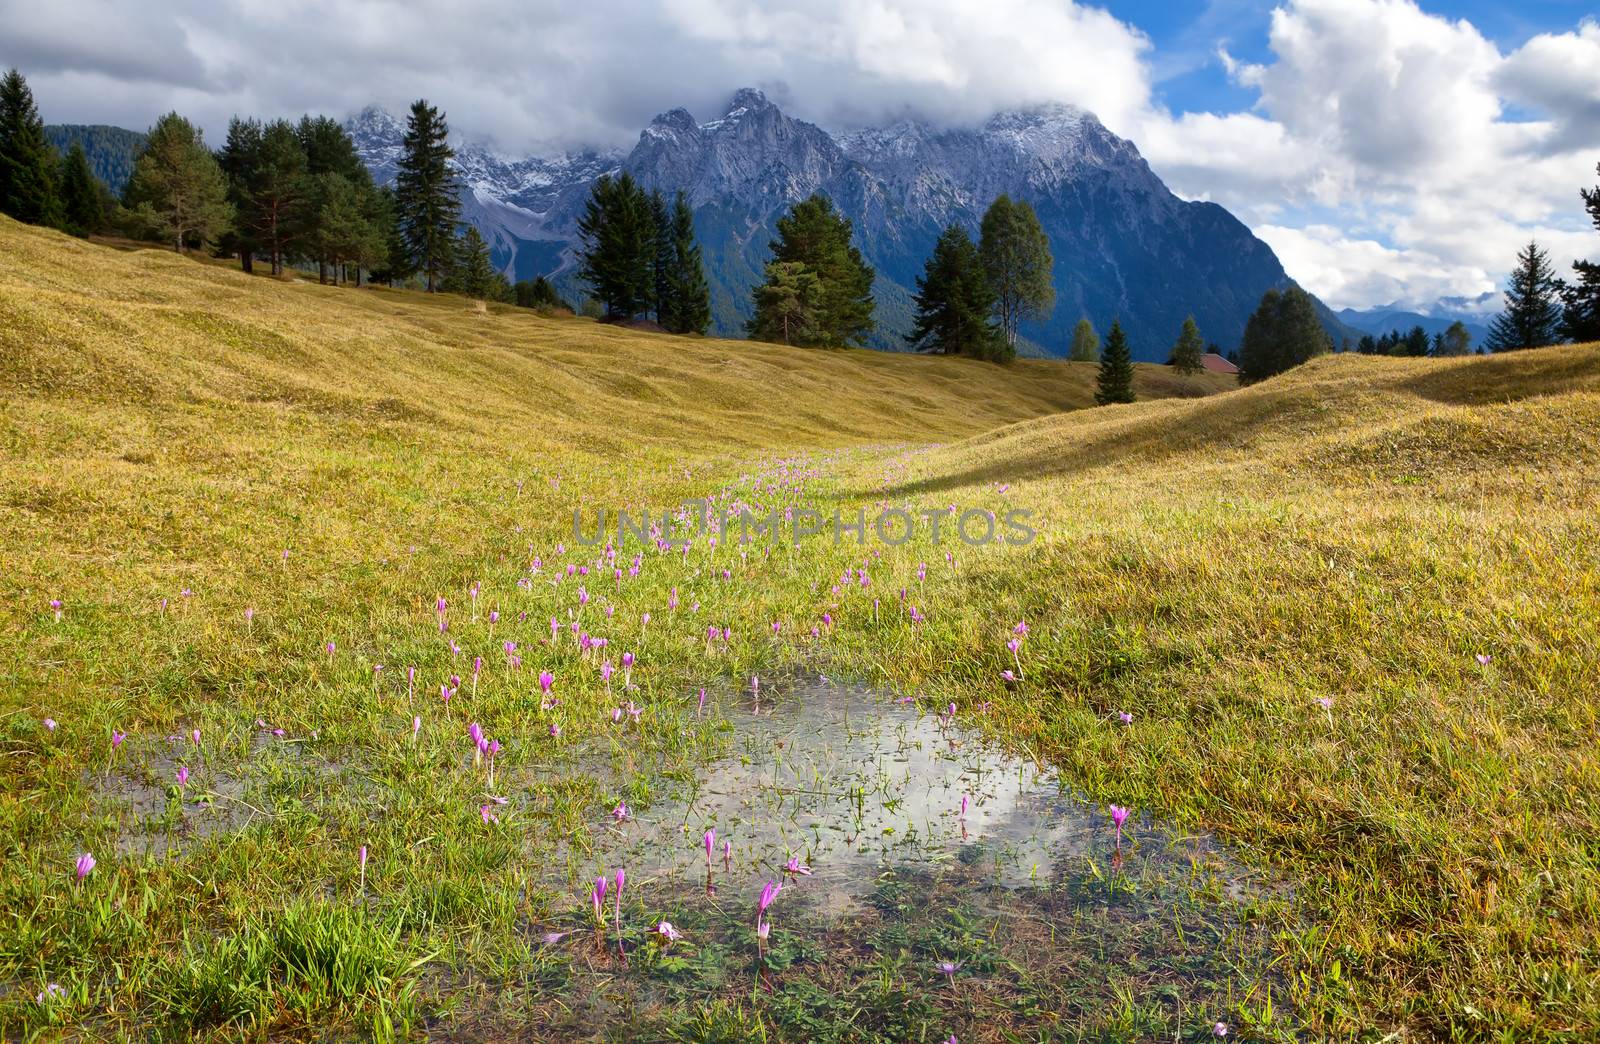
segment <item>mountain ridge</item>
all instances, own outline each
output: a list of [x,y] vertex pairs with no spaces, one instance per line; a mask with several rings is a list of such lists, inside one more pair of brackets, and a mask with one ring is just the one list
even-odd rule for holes
[[[911,320],[915,280],[940,230],[954,220],[975,233],[984,208],[1002,191],[1031,202],[1038,212],[1056,255],[1057,305],[1049,318],[1022,325],[1025,352],[1063,356],[1078,318],[1087,316],[1101,331],[1120,318],[1138,359],[1163,362],[1185,316],[1193,312],[1205,337],[1231,349],[1264,291],[1292,285],[1272,249],[1225,209],[1213,203],[1181,200],[1155,175],[1132,142],[1112,134],[1089,111],[1057,102],[998,113],[974,128],[949,127],[911,118],[837,134],[789,115],[757,88],[740,88],[718,116],[702,121],[680,106],[652,118],[630,150],[586,150],[511,161],[474,142],[460,142],[456,161],[463,178],[464,217],[486,236],[498,265],[514,278],[550,275],[566,295],[583,297],[575,266],[576,224],[591,183],[601,174],[627,170],[649,189],[687,193],[705,253],[717,332],[738,335],[750,313],[750,288],[759,281],[776,220],[792,203],[820,190],[852,221],[864,256],[877,270],[878,331],[872,346],[899,350]],[[345,124],[378,180],[392,176],[399,122],[371,106]],[[1336,344],[1360,335],[1319,304],[1319,311]]]

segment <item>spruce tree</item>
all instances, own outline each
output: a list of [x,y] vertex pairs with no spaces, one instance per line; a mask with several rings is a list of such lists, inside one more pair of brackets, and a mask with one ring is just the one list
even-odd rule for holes
[[228,184],[227,199],[235,209],[234,228],[218,243],[222,249],[239,257],[243,271],[252,272],[254,255],[261,247],[256,231],[252,192],[259,176],[262,153],[262,126],[258,120],[235,117],[230,120],[227,138],[217,158]]
[[586,282],[610,319],[629,319],[654,309],[657,303],[656,285],[657,225],[649,197],[626,171],[615,179],[603,174],[594,185],[579,221],[579,277]]
[[[1562,292],[1563,300],[1562,333],[1566,338],[1578,343],[1600,341],[1600,261],[1580,260],[1573,263],[1576,277]],[[1596,229],[1600,232],[1600,184],[1593,189],[1580,189],[1587,213]],[[1600,163],[1595,169],[1600,175]]]
[[82,145],[75,140],[62,161],[58,182],[60,189],[60,200],[62,227],[71,234],[84,237],[98,231],[104,223],[103,190],[92,172]]
[[1274,289],[1267,291],[1246,326],[1239,350],[1240,382],[1249,384],[1274,376],[1330,350],[1330,341],[1318,318],[1310,295],[1298,286],[1292,285],[1283,291]]
[[[799,265],[818,281],[821,292],[807,333],[785,337],[786,343],[818,344],[834,346],[863,345],[874,329],[874,301],[871,291],[876,274],[852,243],[852,224],[837,211],[827,196],[817,193],[797,204],[777,222],[778,238],[770,243],[774,262],[786,265]],[[769,331],[775,327],[761,314],[762,302],[790,300],[786,292],[764,296],[760,286],[754,292],[757,315],[752,324]]]
[[181,253],[190,242],[206,248],[231,228],[234,210],[227,200],[227,182],[215,157],[204,147],[202,133],[174,111],[160,118],[149,133],[147,147],[137,162],[125,195],[134,225],[145,232],[163,238]]
[[1005,361],[1014,357],[1014,350],[999,337],[989,320],[995,299],[976,246],[963,228],[953,223],[943,231],[917,280],[916,315],[912,331],[906,338],[909,345],[917,350]]
[[499,273],[494,269],[488,246],[477,229],[469,224],[458,240],[455,261],[443,287],[449,291],[484,300],[498,298]]
[[662,324],[671,332],[681,334],[704,334],[711,323],[710,294],[704,271],[701,251],[695,237],[692,213],[684,193],[680,191],[675,198],[670,217],[670,249],[668,277],[669,311]]
[[801,262],[775,260],[766,265],[764,282],[755,289],[755,315],[748,324],[748,332],[753,339],[780,343],[808,345],[828,343],[822,336],[821,326],[827,313],[826,289],[818,275]]
[[1014,351],[1019,323],[1024,319],[1042,319],[1053,309],[1055,296],[1052,279],[1053,260],[1048,239],[1031,205],[1025,201],[1013,201],[1003,193],[994,200],[982,218],[979,251],[991,284],[1002,335]]
[[653,190],[648,195],[652,230],[651,264],[653,287],[653,311],[658,324],[666,329],[669,315],[673,307],[671,297],[670,274],[672,266],[672,235],[671,216],[664,197],[659,190]]
[[1182,326],[1179,337],[1172,350],[1170,362],[1177,372],[1184,376],[1191,376],[1200,372],[1203,366],[1204,343],[1193,316],[1189,315],[1185,320]]
[[521,307],[547,311],[562,310],[571,311],[570,307],[560,297],[554,287],[542,274],[531,281],[518,281],[514,287],[514,303]]
[[1097,378],[1096,403],[1100,405],[1134,402],[1133,379],[1133,367],[1130,350],[1119,321],[1114,320],[1106,338],[1104,351],[1101,356]]
[[456,249],[456,232],[460,211],[457,180],[449,163],[455,154],[448,143],[448,129],[444,115],[421,98],[411,106],[396,178],[396,217],[410,270],[424,274],[427,291],[435,292],[452,265]]
[[1538,347],[1555,343],[1560,339],[1561,313],[1556,304],[1561,288],[1546,253],[1533,242],[1518,254],[1518,263],[1511,275],[1504,294],[1506,309],[1492,321],[1485,344],[1491,352],[1500,352]]
[[1090,320],[1082,317],[1076,325],[1069,355],[1070,361],[1085,362],[1098,362],[1100,355],[1100,340]]
[[57,225],[62,221],[56,185],[58,162],[55,150],[48,141],[30,89],[19,71],[13,68],[0,79],[0,212],[26,223]]

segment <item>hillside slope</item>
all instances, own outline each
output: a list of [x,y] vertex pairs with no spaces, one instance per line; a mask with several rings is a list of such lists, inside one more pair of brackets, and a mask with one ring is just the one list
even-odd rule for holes
[[[568,1003],[529,931],[584,912],[571,838],[610,817],[618,778],[641,809],[664,776],[693,779],[718,722],[698,717],[694,691],[808,667],[905,691],[1051,765],[1090,808],[1134,808],[1121,872],[1105,838],[1085,856],[1101,891],[1066,896],[1078,916],[1142,887],[1147,824],[1175,824],[1275,883],[1200,945],[1222,963],[1160,981],[1177,994],[1130,1010],[1152,981],[1145,957],[1115,968],[1074,953],[1032,975],[1038,1004],[1022,1007],[974,960],[948,989],[921,956],[901,970],[825,951],[842,999],[822,1028],[855,1039],[908,996],[938,1008],[937,1033],[1199,1040],[1223,1017],[1245,1038],[1572,1039],[1599,1025],[1600,725],[1600,346],[1454,360],[1329,357],[1245,390],[1089,410],[1092,366],[987,363],[655,336],[440,297],[280,282],[156,250],[120,251],[0,220],[0,818],[0,1029],[64,1025],[97,1036],[263,1035],[319,1039],[393,1020],[446,1035],[514,1037],[525,1014]],[[1028,509],[1039,538],[1027,546],[817,541],[787,550],[696,544],[692,554],[640,547],[637,576],[573,541],[573,511],[749,499],[800,486],[825,508]],[[204,763],[260,810],[146,855],[149,832],[112,780],[165,789],[191,729],[204,728]],[[737,955],[721,978],[634,1035],[689,1037],[705,998],[774,1038],[822,1036],[802,1004],[824,968],[805,955],[752,997],[753,968]],[[313,969],[291,988],[253,940],[292,955],[318,923],[396,955],[354,991]],[[602,629],[631,651],[643,724],[611,747],[614,698],[591,653],[549,637],[548,619]],[[469,719],[507,739],[497,791],[527,798],[491,816],[464,740]],[[1227,388],[1140,366],[1142,395]],[[560,742],[532,679],[545,667],[559,677]],[[573,889],[532,895],[529,882],[566,865]],[[155,793],[149,815],[216,823]],[[57,1015],[30,1000],[53,981],[73,998]],[[350,929],[344,896],[371,896],[370,921]],[[86,849],[101,863],[79,892],[69,870]],[[434,693],[485,659],[452,705]],[[1271,940],[1265,968],[1247,937]],[[107,761],[112,729],[130,737]]]

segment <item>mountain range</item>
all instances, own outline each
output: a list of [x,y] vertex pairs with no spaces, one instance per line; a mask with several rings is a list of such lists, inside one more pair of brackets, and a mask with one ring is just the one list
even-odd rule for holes
[[[915,281],[942,227],[957,221],[975,234],[983,211],[1000,192],[1031,202],[1054,251],[1056,303],[1049,317],[1022,324],[1023,348],[1033,354],[1064,355],[1077,320],[1087,316],[1103,334],[1114,318],[1121,320],[1137,360],[1164,361],[1186,315],[1194,315],[1204,337],[1228,351],[1236,345],[1263,292],[1291,282],[1272,250],[1219,204],[1180,200],[1157,177],[1132,143],[1109,132],[1091,112],[1060,104],[1003,112],[977,127],[953,129],[911,119],[837,135],[786,114],[756,88],[737,91],[722,114],[704,123],[680,107],[655,117],[630,151],[577,150],[546,157],[507,158],[473,142],[456,144],[465,219],[484,233],[497,264],[515,280],[546,274],[572,300],[585,296],[576,276],[577,221],[592,182],[601,174],[628,171],[647,188],[685,193],[694,211],[712,293],[716,332],[740,336],[778,218],[795,202],[820,190],[853,222],[857,245],[879,274],[874,287],[879,328],[872,346],[898,350],[911,323]],[[380,182],[393,179],[405,129],[399,119],[371,106],[345,122],[359,152]],[[1336,344],[1361,335],[1318,303],[1319,311]]]
[[[1363,332],[1378,336],[1395,331],[1405,334],[1419,325],[1431,336],[1443,332],[1456,321],[1461,321],[1471,336],[1473,346],[1481,346],[1488,335],[1487,319],[1481,312],[1447,311],[1442,314],[1425,314],[1403,308],[1396,305],[1361,310],[1345,308],[1336,313],[1340,320]],[[1494,297],[1498,301],[1498,295],[1485,295]]]

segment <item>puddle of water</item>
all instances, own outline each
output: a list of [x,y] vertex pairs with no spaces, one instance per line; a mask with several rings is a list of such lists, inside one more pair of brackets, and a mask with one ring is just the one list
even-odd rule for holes
[[[759,701],[749,692],[724,707],[730,752],[689,781],[680,781],[625,820],[596,826],[589,863],[597,868],[623,866],[639,884],[670,884],[722,893],[735,902],[756,894],[767,879],[785,877],[811,908],[830,917],[847,912],[872,891],[885,870],[929,871],[958,865],[1006,889],[1049,885],[1067,862],[1093,857],[1133,874],[1205,866],[1235,899],[1249,892],[1248,874],[1226,862],[1207,838],[1166,834],[1130,820],[1118,856],[1109,816],[1068,791],[1053,772],[1008,753],[961,725],[860,688],[815,679],[762,684]],[[714,829],[715,845],[708,874],[703,835]],[[784,872],[791,857],[810,870],[809,876]]]
[[[170,853],[184,853],[208,837],[240,831],[273,814],[269,803],[252,793],[279,766],[308,766],[321,776],[338,774],[340,764],[302,756],[299,743],[279,739],[265,731],[258,731],[250,737],[247,758],[229,764],[224,772],[202,751],[197,751],[183,735],[167,736],[152,749],[128,751],[111,772],[89,773],[84,778],[102,807],[119,818],[115,847],[118,855],[163,858]],[[188,767],[190,775],[184,788],[175,787],[179,768]]]

